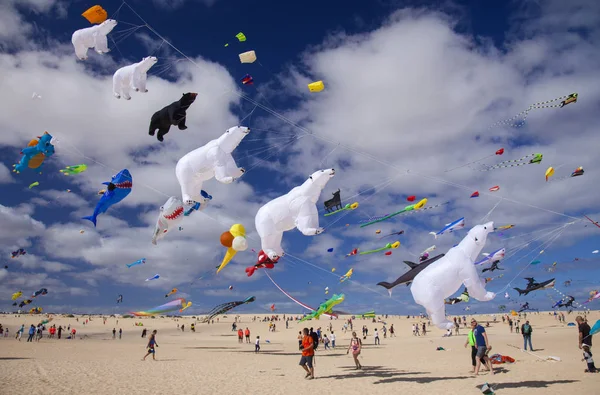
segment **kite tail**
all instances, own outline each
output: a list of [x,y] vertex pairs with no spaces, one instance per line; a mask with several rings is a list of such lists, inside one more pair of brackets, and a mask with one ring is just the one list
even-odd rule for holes
[[97,217],[94,215],[93,215],[91,216],[82,217],[82,219],[88,220],[92,222],[96,228],[96,221]]
[[435,239],[437,239],[437,234],[434,232],[429,232],[429,234],[434,235]]
[[518,288],[512,288],[515,290],[519,293],[519,296],[525,293],[526,292]]
[[391,284],[387,282],[380,282],[375,285],[381,286],[389,290],[390,290],[391,287],[392,289],[392,284]]

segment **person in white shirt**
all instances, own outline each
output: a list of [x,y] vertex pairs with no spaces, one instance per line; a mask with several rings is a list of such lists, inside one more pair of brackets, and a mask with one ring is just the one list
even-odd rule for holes
[[258,353],[260,350],[260,336],[257,336],[255,344],[255,353]]
[[376,328],[374,333],[375,341],[375,345],[381,344],[380,343],[379,334],[377,328]]
[[331,343],[331,347],[335,349],[335,345],[336,337],[333,331],[331,331],[330,338],[329,336]]

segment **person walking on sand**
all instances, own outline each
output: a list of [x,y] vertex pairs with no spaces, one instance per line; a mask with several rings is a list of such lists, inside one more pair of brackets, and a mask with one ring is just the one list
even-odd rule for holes
[[122,328],[120,328],[119,331],[119,339],[123,338],[122,337]]
[[390,327],[390,337],[395,337],[394,327],[393,324]]
[[301,351],[302,355],[299,365],[306,371],[305,379],[314,379],[314,369],[313,365],[314,349],[313,338],[309,334],[309,328],[304,328],[303,330],[302,347]]
[[349,347],[348,346],[347,355],[352,349],[352,354],[356,367],[356,369],[362,369],[362,366],[358,360],[358,356],[360,355],[362,347],[362,343],[360,339],[360,338],[357,337],[356,332],[352,332],[352,336]]
[[246,340],[246,343],[251,343],[250,338],[250,331],[247,326],[244,332]]
[[21,338],[23,333],[25,329],[25,325],[23,323],[22,325],[18,331],[17,330],[16,339],[19,341],[21,341]]
[[521,334],[523,335],[524,343],[524,350],[527,351],[527,343],[529,343],[529,345],[530,351],[534,351],[531,341],[532,328],[528,321],[526,321],[521,327]]
[[116,337],[116,328],[113,328],[112,333],[112,339],[114,340]]
[[33,342],[33,338],[36,332],[36,329],[34,325],[32,323],[31,325],[28,332],[28,337],[27,342]]
[[238,343],[243,343],[243,339],[244,335],[243,330],[241,328],[237,331],[238,335]]
[[[474,331],[472,327],[468,333],[467,341],[466,341],[464,346],[466,349],[467,345],[471,345],[471,356],[472,368],[471,373],[475,372],[477,356],[477,350],[476,343],[474,335]],[[480,362],[484,363],[485,366],[485,360],[482,358],[480,358]],[[486,369],[487,371],[487,366]]]
[[258,353],[260,350],[260,336],[258,336],[256,337],[255,346],[255,353]]
[[377,328],[375,328],[374,335],[375,341],[375,345],[380,345],[380,343],[379,334]]
[[154,360],[156,360],[155,355],[155,347],[159,347],[156,341],[156,338],[157,330],[153,330],[149,338],[149,340],[147,346],[147,350],[148,348],[147,354],[143,357],[142,361],[145,361],[146,357],[152,354],[153,361]]
[[335,346],[336,336],[332,330],[330,336],[331,346],[334,350],[335,348]]
[[475,339],[475,344],[477,348],[476,361],[476,365],[474,374],[478,375],[481,365],[481,360],[483,357],[485,364],[489,369],[492,376],[494,373],[493,368],[490,360],[487,355],[487,351],[491,349],[491,345],[489,344],[487,334],[482,326],[478,324],[476,320],[472,318],[471,325]]

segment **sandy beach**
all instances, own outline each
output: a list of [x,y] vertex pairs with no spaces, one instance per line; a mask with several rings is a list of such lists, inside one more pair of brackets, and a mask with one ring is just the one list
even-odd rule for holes
[[[397,337],[383,338],[381,331],[382,323],[374,323],[368,319],[354,319],[354,329],[360,331],[365,324],[370,330],[360,359],[364,367],[362,371],[355,370],[351,356],[345,354],[352,333],[341,331],[345,316],[335,320],[324,319],[302,323],[290,322],[289,329],[285,329],[285,322],[279,321],[275,332],[269,332],[267,322],[252,322],[252,315],[241,316],[241,326],[251,330],[251,344],[239,344],[236,333],[231,331],[234,315],[222,316],[213,324],[198,324],[194,334],[188,329],[194,318],[119,318],[109,317],[104,325],[102,317],[95,317],[86,325],[82,325],[87,316],[72,318],[55,316],[51,324],[76,327],[77,339],[48,339],[47,331],[40,342],[27,343],[27,334],[18,342],[14,336],[21,324],[36,324],[46,316],[16,315],[0,315],[0,323],[10,331],[9,336],[0,338],[1,394],[33,393],[62,394],[210,394],[298,394],[312,391],[351,394],[388,394],[400,391],[416,394],[447,393],[477,394],[486,381],[500,394],[564,394],[575,391],[591,394],[596,391],[599,376],[584,373],[585,366],[578,346],[577,327],[569,327],[546,313],[526,315],[533,327],[534,354],[519,351],[523,346],[522,335],[510,332],[508,325],[502,323],[500,314],[487,330],[493,353],[511,356],[517,361],[513,364],[494,365],[497,373],[493,376],[485,372],[476,377],[470,373],[470,349],[464,347],[467,331],[462,325],[459,336],[443,337],[444,332],[432,327],[426,336],[412,336],[412,323],[421,322],[418,318],[390,317],[384,320],[389,328],[393,323]],[[298,331],[305,327],[328,327],[331,322],[337,337],[335,350],[324,350],[321,344],[316,354],[315,381],[304,380],[304,372],[298,365],[300,357],[297,340]],[[147,340],[140,337],[143,328],[158,331],[157,361],[140,361],[145,353]],[[123,329],[123,339],[112,339],[112,328]],[[375,347],[373,334],[375,327],[380,331],[381,345]],[[258,334],[261,339],[261,352],[255,355],[254,342]],[[600,317],[600,313],[593,312],[587,316],[591,324]],[[548,356],[560,357],[560,363],[543,360]],[[480,322],[491,321],[491,316],[477,316]],[[577,312],[566,316],[568,322],[574,322]],[[145,327],[134,326],[134,322],[142,322]],[[176,327],[185,324],[184,333]],[[445,351],[436,351],[437,347],[443,347]]]

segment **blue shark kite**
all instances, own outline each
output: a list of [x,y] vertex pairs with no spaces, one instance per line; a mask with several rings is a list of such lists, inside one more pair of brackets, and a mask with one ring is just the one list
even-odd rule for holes
[[486,253],[482,254],[486,257],[481,260],[475,263],[475,265],[479,265],[488,263],[492,263],[496,261],[499,261],[503,259],[506,251],[505,248],[501,248],[489,254]]
[[136,261],[130,264],[125,265],[129,268],[131,268],[131,267],[146,263],[146,258],[142,258],[142,259]]
[[107,188],[100,200],[97,204],[95,209],[93,215],[81,218],[91,221],[96,227],[96,220],[98,215],[107,211],[109,207],[120,202],[129,195],[132,189],[132,177],[130,173],[126,168],[114,176],[112,178],[111,182],[104,182],[103,185],[107,185]]
[[437,239],[438,236],[443,234],[447,232],[452,232],[458,229],[463,229],[465,225],[465,221],[463,216],[462,218],[448,224],[446,224],[444,228],[436,233],[437,232],[430,232],[431,236],[432,234]]
[[147,279],[144,281],[149,281],[159,279],[160,277],[160,275],[159,274],[155,274],[154,276]]

